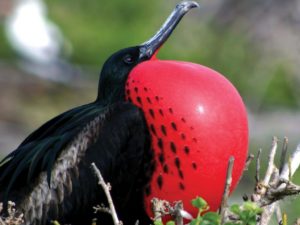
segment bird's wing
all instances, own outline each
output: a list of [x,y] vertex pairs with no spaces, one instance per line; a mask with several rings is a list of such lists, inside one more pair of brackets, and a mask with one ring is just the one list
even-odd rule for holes
[[[101,187],[97,184],[98,180],[91,171],[90,165],[93,161],[101,172],[105,181],[110,183],[112,187],[112,196],[119,216],[125,224],[134,224],[138,218],[142,225],[144,219],[151,224],[145,213],[143,197],[143,189],[150,180],[153,170],[153,153],[150,149],[150,137],[142,111],[130,103],[121,103],[116,105],[103,122],[99,131],[97,140],[89,148],[84,158],[78,166],[79,174],[78,183],[85,184],[84,186],[73,184],[78,189],[73,191],[74,198],[70,199],[72,203],[67,205],[79,205],[75,202],[80,202],[81,210],[92,207],[100,203],[106,203],[106,198],[103,194]],[[76,215],[72,214],[72,225],[75,217],[77,222],[86,217],[77,213]],[[105,220],[101,217],[101,223],[106,224],[111,224],[111,222]],[[83,220],[81,224],[88,223]],[[70,221],[64,221],[66,224]],[[89,204],[85,204],[88,200]],[[90,202],[91,198],[94,201]]]
[[41,171],[47,171],[48,175],[50,174],[55,161],[59,154],[66,145],[72,141],[76,135],[88,121],[92,120],[95,116],[101,114],[105,109],[92,104],[87,105],[81,106],[66,112],[54,118],[43,125],[24,140],[17,149],[5,157],[0,163],[0,189],[3,195],[4,188],[8,194],[8,192],[16,187],[24,186],[28,183],[32,183],[37,175]]
[[[49,121],[23,141],[20,146],[3,160],[0,169],[0,193],[4,187],[7,200],[14,200],[13,194],[23,199],[20,203],[27,220],[41,221],[48,217],[59,218],[64,221],[74,212],[78,214],[75,209],[90,203],[91,198],[95,204],[99,201],[95,197],[102,197],[92,192],[100,189],[97,185],[97,180],[91,172],[90,163],[95,162],[106,180],[116,187],[115,194],[117,201],[121,202],[130,195],[136,184],[136,180],[139,175],[141,165],[151,165],[144,162],[145,158],[144,149],[149,145],[149,137],[142,112],[136,107],[129,103],[118,103],[108,107],[91,104],[79,107],[69,111]],[[144,184],[146,179],[142,178],[140,182]]]

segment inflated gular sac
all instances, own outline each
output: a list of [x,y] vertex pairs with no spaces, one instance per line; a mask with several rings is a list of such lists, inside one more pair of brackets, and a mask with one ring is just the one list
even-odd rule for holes
[[196,210],[191,206],[190,201],[197,196],[201,196],[208,201],[211,210],[216,210],[220,205],[224,187],[227,167],[230,156],[235,158],[231,191],[235,187],[243,171],[248,149],[248,127],[247,116],[244,104],[238,92],[228,80],[218,72],[204,66],[188,62],[160,60],[155,58],[137,65],[129,75],[126,86],[126,98],[142,109],[145,115],[152,141],[152,148],[155,154],[156,168],[150,183],[145,192],[147,214],[152,215],[150,201],[153,197],[174,201],[183,200],[185,209],[196,214]]

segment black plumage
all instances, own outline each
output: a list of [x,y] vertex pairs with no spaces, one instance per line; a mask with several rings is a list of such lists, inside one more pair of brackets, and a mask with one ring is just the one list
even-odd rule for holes
[[[143,209],[143,188],[147,183],[151,175],[150,165],[152,161],[149,136],[142,111],[132,104],[124,101],[124,89],[127,76],[131,68],[135,66],[138,61],[139,53],[139,47],[128,48],[115,54],[107,61],[102,70],[99,96],[95,102],[75,108],[56,117],[43,125],[24,140],[17,149],[2,160],[0,170],[0,196],[2,201],[12,200],[17,204],[17,208],[25,214],[26,224],[43,224],[55,219],[62,223],[81,224],[90,223],[92,218],[93,206],[105,201],[105,197],[97,184],[97,180],[91,171],[90,164],[94,161],[102,173],[106,181],[111,183],[113,187],[112,194],[122,220],[134,223],[136,219],[149,221]],[[128,210],[138,211],[137,218],[127,218]],[[132,62],[123,62],[130,55]]]
[[167,39],[185,13],[190,9],[198,5],[193,2],[181,2],[175,9],[159,31],[148,41],[138,46],[121,50],[112,55],[104,64],[100,76],[98,98],[93,102],[70,110],[54,118],[43,125],[26,138],[15,151],[11,153],[0,162],[0,200],[5,206],[8,200],[15,201],[18,213],[24,213],[25,224],[40,225],[49,224],[52,220],[56,220],[63,224],[90,224],[93,218],[98,216],[102,224],[112,224],[111,216],[104,214],[94,216],[92,207],[106,201],[103,191],[97,184],[97,180],[90,168],[92,161],[99,168],[105,180],[112,185],[112,196],[120,219],[126,224],[134,224],[138,219],[143,224],[150,224],[150,220],[145,211],[143,198],[144,192],[150,191],[149,183],[155,164],[152,153],[150,136],[142,110],[131,103],[125,101],[125,84],[130,71],[138,64],[150,59]]

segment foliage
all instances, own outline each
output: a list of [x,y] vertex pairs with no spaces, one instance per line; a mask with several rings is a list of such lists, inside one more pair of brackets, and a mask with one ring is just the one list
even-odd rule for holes
[[[242,205],[234,204],[230,207],[230,211],[235,217],[232,221],[228,221],[222,224],[224,225],[256,225],[257,223],[258,216],[262,213],[262,209],[252,202],[246,201]],[[197,197],[190,202],[194,207],[198,209],[197,217],[190,221],[190,225],[221,225],[221,215],[216,212],[210,212],[208,203],[201,197]],[[154,221],[154,225],[164,225],[164,223],[160,220]],[[172,220],[166,223],[165,225],[175,225],[175,222]]]
[[[219,214],[215,212],[207,212],[208,209],[209,211],[209,206],[207,202],[202,198],[201,197],[197,197],[191,201],[191,203],[194,207],[198,209],[198,212],[197,217],[192,220],[191,219],[190,225],[219,225],[221,222],[221,218]],[[164,225],[162,221],[158,220],[156,220],[155,222],[154,220],[154,225]],[[166,225],[175,225],[175,222],[171,220],[166,223]]]
[[262,208],[258,207],[255,203],[247,201],[242,205],[235,204],[230,207],[230,211],[237,216],[237,220],[233,222],[228,222],[223,225],[232,225],[236,224],[243,225],[256,225],[257,223],[257,218],[262,212]]
[[[209,206],[207,202],[202,198],[200,197],[194,198],[191,202],[194,207],[198,209],[198,212],[197,217],[190,222],[190,225],[219,225],[221,221],[220,215],[218,213],[214,212],[206,212],[209,208]],[[207,213],[204,213],[205,212]]]

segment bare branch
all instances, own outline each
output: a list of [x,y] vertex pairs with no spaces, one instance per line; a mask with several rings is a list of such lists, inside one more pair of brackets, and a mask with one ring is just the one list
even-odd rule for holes
[[[299,167],[300,163],[300,145],[299,143],[296,149],[292,154],[290,158],[291,176],[292,176]],[[284,165],[281,174],[280,172],[280,177],[282,178],[289,179],[289,167],[288,163],[284,163],[286,164]]]
[[[24,215],[23,213],[19,213],[16,209],[16,206],[14,202],[10,201],[8,201],[7,204],[7,216],[5,217],[3,217],[3,214],[0,218],[0,225],[19,225],[24,224]],[[2,212],[3,208],[3,203],[0,203],[0,213]]]
[[[281,170],[277,169],[274,163],[274,159],[277,149],[277,138],[273,137],[272,145],[268,159],[268,166],[263,182],[259,182],[258,175],[256,175],[256,180],[257,182],[254,194],[251,195],[251,199],[264,209],[259,222],[259,225],[264,225],[268,224],[275,210],[277,211],[276,213],[278,220],[284,221],[284,216],[280,216],[279,209],[279,205],[278,201],[288,196],[295,195],[300,193],[300,186],[297,185],[291,182],[291,178],[299,166],[300,164],[300,143],[297,147],[288,161],[288,162],[283,163],[283,161],[286,157],[287,147],[287,137],[283,144],[280,164]],[[260,173],[259,172],[260,166],[257,166],[256,174]],[[260,155],[260,152],[257,154]],[[259,159],[259,156],[256,158]]]
[[278,224],[281,224],[283,219],[282,218],[282,213],[280,208],[278,204],[277,204],[275,208],[276,219],[277,219]]
[[254,155],[253,154],[249,154],[246,161],[244,168],[244,171],[247,171],[250,164],[253,160],[254,159]]
[[[251,196],[251,200],[259,206],[263,208],[263,212],[260,216],[259,220],[256,224],[261,225],[267,225],[275,211],[278,222],[278,224],[287,225],[286,220],[286,214],[282,214],[280,210],[278,201],[288,196],[300,194],[300,185],[297,185],[291,182],[291,178],[300,165],[300,143],[297,147],[288,161],[289,162],[284,162],[286,159],[288,138],[284,138],[284,141],[282,149],[280,165],[280,171],[276,166],[274,162],[275,157],[278,146],[278,139],[273,136],[272,143],[268,157],[267,169],[262,181],[260,177],[260,168],[261,148],[258,152],[256,159],[256,174],[255,176],[256,184],[254,192]],[[236,221],[237,217],[229,211],[227,205],[227,201],[228,195],[226,189],[229,192],[231,174],[229,166],[228,167],[225,187],[221,207],[219,211],[221,215],[222,224],[226,221]],[[249,165],[251,156],[249,156],[245,168]],[[249,199],[248,195],[244,195],[243,197],[244,201]],[[300,219],[293,225],[300,225]]]
[[[104,180],[100,171],[95,164],[96,163],[92,163],[91,165],[94,172],[98,179],[98,183],[102,188],[105,194],[109,205],[110,213],[110,214],[112,217],[114,225],[122,225],[122,223],[118,218],[112,198],[110,194],[111,187],[109,183],[106,184]],[[102,208],[103,210],[103,207]]]
[[229,193],[232,180],[232,171],[234,162],[234,158],[235,157],[231,156],[228,162],[227,173],[226,177],[226,181],[224,189],[223,198],[222,196],[222,201],[219,212],[221,216],[221,224],[223,224],[225,220],[225,215]]
[[176,225],[184,225],[183,218],[181,212],[183,209],[183,205],[182,201],[179,201],[175,203],[174,210],[172,214],[173,214],[175,222]]
[[260,169],[260,158],[262,150],[263,149],[259,149],[256,159],[256,173],[255,177],[256,183],[258,183],[260,179],[260,173],[259,175]]
[[264,207],[264,210],[260,220],[258,224],[261,225],[266,225],[270,222],[269,221],[273,214],[274,210],[276,206],[276,204],[270,204],[272,205],[268,205]]
[[152,209],[153,214],[154,212],[154,216],[153,220],[156,221],[162,221],[162,217],[169,214],[169,212],[167,210],[167,205],[169,205],[169,203],[164,200],[161,200],[157,198],[153,198],[151,201]]
[[98,205],[93,207],[94,211],[94,213],[103,212],[109,214],[111,214],[111,212],[110,208],[106,207],[103,205]]
[[182,201],[178,201],[173,204],[165,200],[161,200],[157,198],[153,198],[151,201],[152,205],[152,212],[154,213],[154,217],[153,220],[156,221],[162,221],[162,217],[167,216],[165,215],[170,215],[174,218],[175,222],[176,225],[182,225],[184,224],[183,219],[192,220],[193,218],[191,214],[184,210]]
[[[246,160],[243,172],[248,171],[248,168],[252,161],[253,161],[254,157],[254,155],[253,154],[249,154]],[[241,175],[237,183],[239,183],[242,178],[242,177]]]
[[[272,144],[268,158],[268,166],[263,181],[260,181],[259,177],[260,163],[260,158],[261,150],[259,150],[257,158],[256,173],[256,180],[255,193],[251,195],[251,199],[259,205],[262,206],[265,199],[266,192],[268,189],[270,180],[275,168],[274,164],[274,160],[276,153],[277,147],[277,143],[278,141],[276,137],[273,137],[272,142]],[[269,214],[264,212],[262,216],[262,218],[265,214],[266,218]],[[264,221],[264,218],[260,219]]]
[[288,147],[288,139],[289,138],[285,137],[284,138],[282,149],[280,160],[280,168],[279,166],[280,170],[279,168],[280,173],[282,172],[286,158],[287,151]]
[[278,140],[277,137],[274,136],[272,141],[272,145],[268,159],[268,165],[266,173],[263,181],[263,185],[266,186],[269,184],[271,176],[273,172],[274,168],[274,160],[276,153],[277,148],[277,144]]

